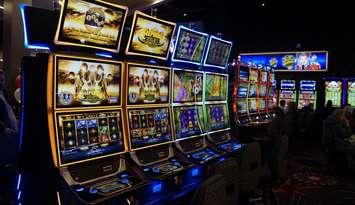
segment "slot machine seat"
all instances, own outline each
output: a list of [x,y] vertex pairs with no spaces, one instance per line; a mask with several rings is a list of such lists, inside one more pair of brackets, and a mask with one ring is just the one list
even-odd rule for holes
[[223,161],[217,162],[214,166],[214,174],[218,175],[222,175],[226,180],[226,186],[225,188],[227,197],[226,200],[226,205],[235,205],[239,204],[239,168],[238,164],[237,159],[233,158],[230,158]]
[[253,142],[246,144],[246,145],[241,157],[240,174],[239,189],[241,193],[249,193],[256,189],[259,183],[259,178],[261,175],[261,151],[260,144],[257,142]]
[[225,186],[226,188],[226,179],[221,175],[214,175],[209,178],[203,182],[199,188],[196,191],[191,202],[191,205],[206,205],[227,204],[227,196]]

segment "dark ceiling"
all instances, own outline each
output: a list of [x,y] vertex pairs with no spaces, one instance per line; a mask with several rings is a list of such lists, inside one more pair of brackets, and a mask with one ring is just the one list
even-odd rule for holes
[[[193,21],[204,21],[204,31],[213,34],[219,32],[223,33],[223,38],[235,41],[235,47],[234,56],[239,52],[256,52],[279,51],[310,50],[329,50],[329,66],[334,73],[351,74],[355,75],[355,5],[351,3],[345,3],[342,1],[296,0],[246,0],[242,1],[238,0],[173,0],[158,7],[158,17],[176,22]],[[298,43],[301,47],[297,48]]]

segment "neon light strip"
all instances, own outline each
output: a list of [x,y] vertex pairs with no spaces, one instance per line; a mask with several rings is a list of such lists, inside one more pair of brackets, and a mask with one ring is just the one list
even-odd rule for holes
[[174,62],[178,62],[189,63],[197,65],[201,65],[203,58],[203,57],[205,53],[206,43],[204,46],[202,56],[200,62],[195,62],[186,60],[176,59],[175,58],[175,53],[177,49],[178,42],[180,35],[180,31],[183,29],[189,31],[193,33],[196,33],[206,37],[206,41],[207,40],[209,35],[205,33],[200,32],[187,28],[183,26],[179,26],[177,37],[174,47],[173,55],[171,60]]
[[24,44],[25,48],[31,49],[35,49],[50,50],[48,46],[46,45],[35,44],[31,45],[28,44],[28,40],[27,31],[26,20],[25,16],[24,11],[25,6],[29,6],[25,4],[20,4],[20,11],[22,19],[23,24],[24,38]]
[[95,53],[95,55],[108,58],[112,58],[112,55],[108,53]]
[[19,190],[21,182],[21,178],[22,176],[23,175],[19,174],[17,184],[17,190]]

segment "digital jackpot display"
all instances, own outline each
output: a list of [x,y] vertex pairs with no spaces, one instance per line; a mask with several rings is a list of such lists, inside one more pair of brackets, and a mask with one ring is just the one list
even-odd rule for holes
[[305,51],[301,52],[286,52],[264,53],[244,53],[240,55],[241,62],[248,64],[257,65],[261,65],[264,67],[270,67],[276,72],[314,72],[327,71],[328,55],[328,51]]
[[62,7],[61,14],[54,42],[61,45],[70,45],[95,48],[106,50],[113,52],[118,52],[123,28],[128,8],[98,0],[65,0]]
[[293,80],[281,80],[281,90],[294,90],[295,88],[295,81]]
[[124,151],[123,133],[122,126],[122,120],[121,111],[117,110],[113,111],[98,111],[72,112],[56,113],[56,126],[58,151],[60,155],[60,164],[76,163],[76,162],[119,153]]
[[55,58],[55,68],[56,72],[55,79],[55,85],[56,101],[55,105],[59,108],[86,107],[89,106],[101,106],[120,105],[121,85],[121,76],[122,64],[119,62],[85,58],[76,57],[60,56],[56,55]]
[[342,94],[342,81],[326,81],[325,84],[325,102],[326,104],[328,100],[331,100],[334,107],[339,107],[341,106]]
[[200,135],[204,132],[205,128],[204,127],[203,110],[202,105],[194,105],[192,106],[177,106],[173,108],[174,123],[175,129],[175,139],[180,139],[187,138],[187,137]]
[[126,54],[131,55],[138,55],[156,58],[166,60],[168,57],[171,40],[175,29],[176,23],[166,21],[150,16],[138,11],[135,11],[134,18],[130,35],[126,50]]
[[205,92],[205,100],[208,101],[225,101],[227,98],[227,85],[228,81],[227,79],[227,75],[211,74],[207,73],[205,83],[206,81]]
[[127,64],[128,68],[128,88],[127,103],[128,105],[147,104],[168,103],[169,99],[170,71],[168,68],[162,67],[156,67],[147,65],[133,64]]
[[220,68],[224,69],[227,65],[232,46],[232,42],[226,41],[221,39],[214,36],[210,36],[209,43],[207,48],[207,52],[206,56],[204,60],[204,66],[208,66]]
[[348,94],[347,98],[347,102],[353,107],[355,107],[355,81],[348,81],[348,87],[347,96]]
[[129,129],[130,143],[131,149],[134,149],[149,146],[171,141],[172,139],[170,121],[170,117],[169,108],[143,108],[141,109],[128,109],[128,117]]
[[206,48],[208,38],[208,34],[203,33],[187,28],[183,26],[180,26],[178,30],[177,38],[172,58],[172,61],[177,62],[182,62],[195,64],[200,65],[203,59],[204,52],[205,46]]
[[174,69],[173,80],[173,102],[175,103],[196,102],[202,102],[203,90],[203,73],[201,72],[197,72],[182,70]]
[[206,110],[207,126],[209,131],[211,131],[228,128],[229,126],[229,122],[228,109],[226,104],[207,104],[206,106]]

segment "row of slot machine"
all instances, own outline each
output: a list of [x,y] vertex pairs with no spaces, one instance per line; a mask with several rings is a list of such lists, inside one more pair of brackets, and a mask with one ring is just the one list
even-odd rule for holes
[[325,102],[326,104],[328,100],[331,100],[334,107],[341,107],[347,104],[348,104],[352,107],[355,107],[355,79],[353,78],[344,79],[340,78],[327,78],[329,79],[324,79],[325,81]]
[[[58,204],[96,204],[115,199],[123,200],[123,204],[130,204],[134,202],[133,196],[142,195],[141,201],[154,201],[162,193],[167,193],[177,189],[183,190],[191,185],[195,178],[200,180],[210,165],[219,160],[227,153],[232,153],[241,149],[241,144],[231,135],[227,102],[228,92],[228,76],[224,70],[227,64],[232,46],[231,42],[181,26],[178,29],[172,57],[173,66],[166,66],[170,50],[170,43],[174,35],[176,24],[135,11],[125,53],[128,56],[138,56],[140,60],[120,61],[107,58],[94,57],[90,51],[105,50],[114,53],[118,51],[128,8],[102,1],[80,0],[65,0],[62,6],[51,52],[23,58],[22,63],[23,84],[21,133],[22,171],[33,184],[46,184],[33,186],[30,191],[24,187],[31,182],[19,183],[18,189],[23,191],[19,201],[30,201],[37,197],[32,192],[39,189],[44,193],[50,193],[52,185]],[[31,175],[31,170],[38,170],[42,175],[37,180],[32,179],[38,174]],[[25,7],[23,11],[42,12],[32,7]],[[152,59],[159,59],[162,65],[152,64]],[[79,46],[86,50],[70,52]]]
[[239,126],[248,126],[268,123],[272,118],[273,109],[277,104],[277,93],[275,81],[275,77],[273,71],[255,67],[241,63],[237,63],[235,69],[237,70],[233,94],[233,111],[235,115],[235,120]]

